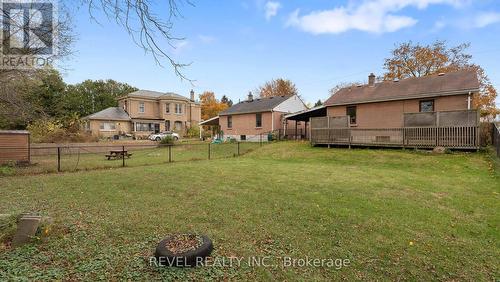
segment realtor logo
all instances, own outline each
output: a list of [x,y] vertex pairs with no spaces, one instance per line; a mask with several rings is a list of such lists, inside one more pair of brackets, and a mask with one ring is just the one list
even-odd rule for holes
[[0,34],[1,43],[0,62],[0,68],[5,69],[21,69],[43,67],[51,63],[51,57],[56,55],[56,34],[55,30],[57,22],[56,6],[55,1],[47,0],[0,0],[1,33]]

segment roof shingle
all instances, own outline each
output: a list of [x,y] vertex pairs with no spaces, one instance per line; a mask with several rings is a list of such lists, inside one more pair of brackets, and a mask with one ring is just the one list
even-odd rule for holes
[[221,112],[219,115],[239,114],[248,113],[252,113],[270,111],[277,106],[289,98],[291,96],[276,96],[274,97],[253,99],[252,101],[244,101],[240,102]]
[[422,77],[409,78],[398,81],[385,81],[376,83],[372,86],[367,85],[342,88],[330,97],[324,104],[327,106],[351,104],[399,100],[427,97],[448,95],[459,92],[475,91],[479,91],[479,83],[477,77],[476,72],[472,70],[464,70],[462,71],[452,72],[441,75],[433,75]]
[[130,116],[123,109],[119,107],[110,107],[103,110],[93,114],[87,116],[83,119],[88,119],[107,120],[124,120],[126,121],[131,120]]
[[142,97],[155,99],[168,98],[189,101],[189,98],[186,97],[172,92],[161,92],[146,90],[140,90],[129,93],[124,97]]

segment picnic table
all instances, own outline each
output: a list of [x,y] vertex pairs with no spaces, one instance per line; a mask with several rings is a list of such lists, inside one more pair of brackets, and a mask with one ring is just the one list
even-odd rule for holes
[[115,159],[121,159],[125,157],[129,158],[133,155],[132,154],[127,152],[127,150],[110,150],[110,153],[105,155],[106,156],[108,160]]

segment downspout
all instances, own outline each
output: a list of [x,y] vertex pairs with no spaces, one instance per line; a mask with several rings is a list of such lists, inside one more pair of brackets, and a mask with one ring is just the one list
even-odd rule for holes
[[470,110],[471,110],[471,93],[472,95],[471,91],[469,91],[467,99],[467,109]]
[[273,132],[274,130],[274,112],[275,111],[271,110],[272,125],[271,131]]

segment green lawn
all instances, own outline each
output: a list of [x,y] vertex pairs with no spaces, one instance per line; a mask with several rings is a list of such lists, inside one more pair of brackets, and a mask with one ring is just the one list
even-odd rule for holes
[[[370,280],[473,280],[494,281],[500,279],[500,214],[500,176],[491,157],[485,153],[458,153],[443,155],[397,150],[340,149],[312,148],[303,143],[283,142],[265,146],[242,157],[68,173],[0,178],[0,213],[16,213],[35,211],[51,216],[56,222],[44,241],[13,250],[7,247],[0,248],[0,280],[19,278],[87,280],[103,279],[122,280],[184,279],[305,280],[359,279]],[[279,265],[280,257],[349,259],[351,264],[340,269],[324,267],[210,267],[191,269],[153,268],[146,263],[156,244],[168,232],[194,232],[207,233],[215,243],[214,258],[231,257],[270,257]]]

